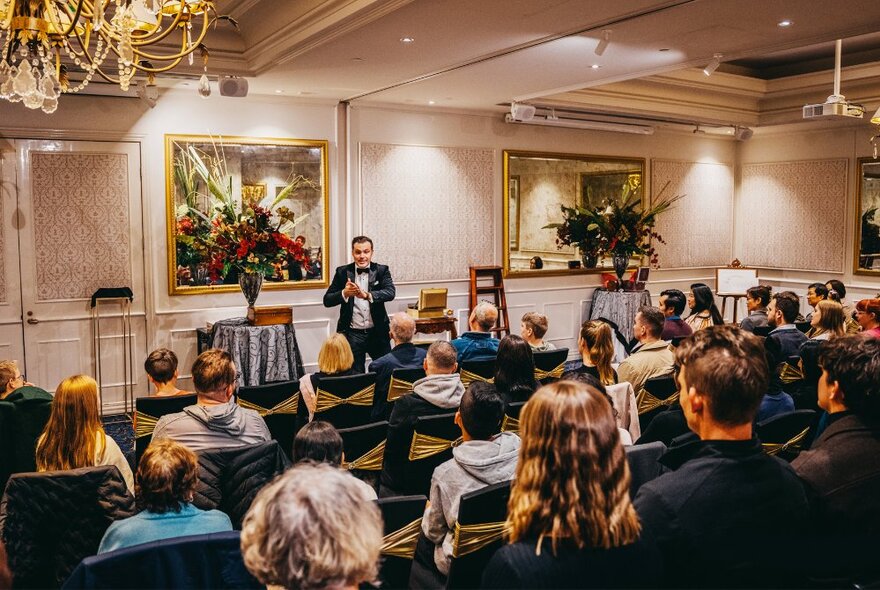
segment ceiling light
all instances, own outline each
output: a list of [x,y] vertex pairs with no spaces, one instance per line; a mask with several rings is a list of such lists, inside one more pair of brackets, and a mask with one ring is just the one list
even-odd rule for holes
[[741,127],[737,126],[734,129],[735,138],[740,141],[745,141],[751,138],[754,133],[752,129],[748,127]]
[[602,66],[599,64],[593,64],[592,66],[591,64],[591,69],[597,70],[601,68]]
[[717,70],[720,65],[720,61],[723,56],[721,53],[715,53],[712,60],[709,63],[703,70],[703,72],[706,76],[710,76]]
[[606,50],[609,44],[612,33],[612,29],[606,29],[602,31],[602,35],[599,42],[596,47],[594,51],[597,56],[602,56]]
[[437,102],[433,100],[429,100],[428,103],[430,105],[435,105],[436,103]]
[[282,94],[283,92],[284,91],[280,89],[276,89],[275,92],[277,94]]
[[791,26],[793,23],[793,21],[785,19],[777,23],[778,28],[779,27],[784,28]]
[[400,38],[400,42],[405,44],[409,44],[414,43],[415,39],[407,36],[408,37],[404,37]]
[[652,135],[655,130],[652,126],[584,120],[582,119],[574,119],[545,116],[535,117],[528,120],[520,120],[516,119],[510,114],[506,114],[505,119],[506,123],[525,124],[544,126],[606,131],[646,135]]
[[873,124],[880,125],[880,108],[878,108],[874,115],[871,117],[870,122]]

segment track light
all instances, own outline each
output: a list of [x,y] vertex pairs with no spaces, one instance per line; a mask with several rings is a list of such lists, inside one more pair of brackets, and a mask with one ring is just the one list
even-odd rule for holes
[[602,36],[599,41],[594,51],[597,56],[602,56],[606,50],[609,44],[612,33],[612,29],[606,29],[602,31]]
[[710,76],[717,70],[720,65],[721,61],[720,61],[723,56],[721,53],[715,53],[712,60],[709,63],[703,70],[703,72],[706,76]]

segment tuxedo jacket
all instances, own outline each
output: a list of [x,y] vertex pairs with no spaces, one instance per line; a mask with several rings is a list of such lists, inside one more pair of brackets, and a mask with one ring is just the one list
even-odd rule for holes
[[[387,332],[389,327],[389,319],[384,305],[395,298],[396,290],[388,266],[375,263],[371,263],[369,269],[369,291],[372,295],[373,300],[369,307],[374,327]],[[323,303],[325,307],[341,306],[340,316],[337,326],[337,332],[343,333],[350,328],[353,315],[354,297],[350,297],[346,303],[343,298],[342,292],[348,280],[355,282],[355,264],[351,263],[337,268],[332,281],[323,298]]]

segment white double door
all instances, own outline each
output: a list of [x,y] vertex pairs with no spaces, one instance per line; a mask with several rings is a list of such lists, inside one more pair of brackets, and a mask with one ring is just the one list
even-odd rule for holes
[[78,374],[97,376],[95,327],[92,319],[91,294],[103,287],[130,287],[135,298],[131,306],[131,332],[133,358],[124,363],[128,354],[120,304],[100,304],[101,397],[104,413],[122,412],[124,386],[132,387],[136,395],[147,390],[142,365],[146,347],[143,222],[140,177],[140,152],[138,143],[25,140],[4,140],[0,150],[0,359],[17,359],[29,381],[52,392],[64,378]]

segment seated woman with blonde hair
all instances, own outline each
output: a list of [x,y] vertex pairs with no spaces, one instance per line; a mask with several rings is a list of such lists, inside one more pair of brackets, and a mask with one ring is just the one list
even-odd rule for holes
[[618,383],[618,376],[611,364],[615,354],[613,340],[613,334],[610,326],[601,320],[591,320],[583,323],[579,333],[578,347],[582,357],[583,366],[574,370],[579,373],[584,373],[594,376],[604,385],[612,385]]
[[191,504],[198,480],[198,464],[196,455],[186,447],[170,439],[163,439],[151,443],[141,458],[137,473],[136,502],[140,512],[130,517],[112,523],[105,533],[98,550],[98,554],[144,543],[178,537],[228,531],[232,530],[232,523],[226,514],[218,510],[202,510]]
[[840,303],[826,299],[818,302],[810,321],[811,327],[807,334],[808,337],[813,340],[827,340],[842,336],[846,333],[846,320],[842,305]]
[[326,339],[321,347],[318,357],[318,372],[304,375],[299,381],[301,397],[308,409],[310,422],[314,415],[317,401],[318,379],[322,377],[328,377],[345,376],[354,374],[352,367],[354,363],[354,357],[349,342],[343,334],[335,333]]
[[630,498],[630,472],[610,404],[596,389],[574,381],[561,381],[541,387],[525,405],[520,415],[521,444],[514,486],[511,491],[506,527],[509,544],[498,550],[489,562],[483,576],[482,588],[574,588],[658,587],[662,580],[662,563],[657,547],[643,539],[639,520]]
[[89,376],[77,375],[66,379],[57,386],[48,421],[36,445],[36,471],[70,470],[84,467],[113,465],[118,468],[129,490],[134,494],[134,483],[131,469],[118,444],[106,434],[99,416],[97,382]]

